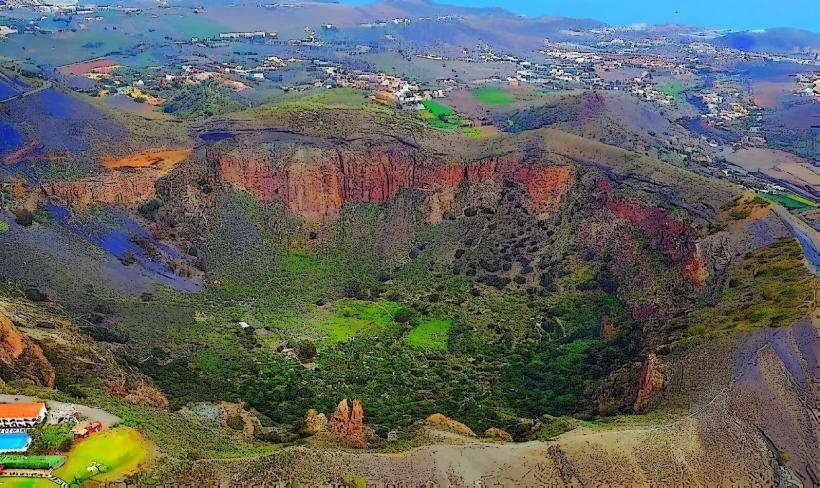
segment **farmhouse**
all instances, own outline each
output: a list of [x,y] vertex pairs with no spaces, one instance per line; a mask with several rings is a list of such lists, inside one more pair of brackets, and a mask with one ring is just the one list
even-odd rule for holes
[[89,436],[90,434],[98,432],[102,429],[102,423],[94,421],[96,422],[82,422],[78,424],[72,428],[72,433],[75,440],[83,439]]
[[47,412],[45,403],[39,402],[32,402],[28,403],[0,403],[0,429],[21,429],[32,428],[36,425],[44,420]]

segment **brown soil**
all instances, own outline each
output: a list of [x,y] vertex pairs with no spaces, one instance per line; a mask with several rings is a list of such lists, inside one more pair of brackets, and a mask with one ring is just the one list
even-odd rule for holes
[[187,158],[192,152],[192,148],[174,148],[170,149],[152,149],[136,153],[123,157],[104,157],[102,160],[102,166],[107,169],[138,168],[150,167],[166,171],[170,170],[173,166]]

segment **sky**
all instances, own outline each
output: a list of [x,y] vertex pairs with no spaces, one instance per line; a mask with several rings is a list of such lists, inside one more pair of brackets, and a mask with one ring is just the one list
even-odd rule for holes
[[[761,29],[775,27],[793,27],[820,33],[820,0],[437,0],[437,2],[463,6],[486,7],[497,6],[514,12],[532,16],[551,15],[591,18],[615,25],[625,25],[644,22],[649,23],[681,23],[738,30]],[[342,0],[348,3],[370,3],[369,0]]]

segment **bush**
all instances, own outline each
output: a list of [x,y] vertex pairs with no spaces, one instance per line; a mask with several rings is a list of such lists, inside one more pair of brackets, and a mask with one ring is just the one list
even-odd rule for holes
[[32,442],[31,451],[35,453],[60,452],[64,452],[69,450],[73,442],[73,435],[69,425],[61,424],[57,425],[41,425],[31,431]]
[[298,343],[296,347],[297,351],[297,357],[303,362],[308,362],[312,360],[316,357],[317,353],[317,349],[316,345],[312,342],[308,340],[303,340]]
[[7,232],[9,229],[9,224],[3,221],[0,221],[0,234]]
[[244,429],[244,421],[240,415],[229,415],[226,420],[226,425],[230,428],[234,430],[240,431]]
[[16,218],[16,223],[22,226],[26,227],[30,227],[33,223],[33,216],[32,212],[28,210],[23,208],[19,208],[14,211]]

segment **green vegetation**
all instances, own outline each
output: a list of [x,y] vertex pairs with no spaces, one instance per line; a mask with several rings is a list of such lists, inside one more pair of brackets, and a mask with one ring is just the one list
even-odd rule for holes
[[243,430],[244,426],[244,421],[240,415],[230,415],[226,420],[226,425],[230,428],[234,430],[239,431]]
[[472,92],[473,96],[481,103],[487,105],[505,105],[512,104],[516,99],[505,89],[498,87],[482,87],[473,89]]
[[8,223],[4,221],[0,221],[0,234],[7,232],[10,228]]
[[147,448],[146,441],[138,431],[127,427],[121,427],[96,433],[77,443],[68,454],[68,459],[60,468],[54,471],[55,475],[71,483],[81,483],[85,480],[93,480],[99,482],[112,481],[124,475],[134,472],[147,455]]
[[685,84],[677,82],[668,82],[666,83],[661,83],[657,85],[657,90],[662,93],[669,96],[673,96],[678,103],[685,101],[682,95],[689,87]]
[[171,95],[162,107],[164,112],[173,114],[179,117],[188,119],[202,117],[208,117],[236,111],[242,108],[243,104],[236,93],[225,87],[215,80],[208,80],[197,84],[181,87]]
[[800,210],[808,208],[816,208],[819,206],[814,202],[798,195],[791,193],[782,194],[776,193],[770,193],[766,194],[760,194],[761,197],[780,204],[789,210]]
[[722,206],[722,210],[728,211],[731,218],[735,220],[741,220],[749,217],[754,210],[769,207],[770,201],[762,197],[751,192],[747,192],[734,198]]
[[423,104],[426,109],[419,111],[419,117],[431,127],[441,130],[449,131],[457,127],[468,128],[472,127],[472,122],[467,118],[460,115],[450,108],[431,100],[423,100]]
[[66,457],[61,455],[20,455],[6,454],[0,456],[0,465],[7,469],[54,469],[65,463]]
[[452,322],[444,319],[434,318],[424,322],[412,329],[405,339],[408,345],[424,349],[429,349],[443,351],[447,351],[448,334],[452,326]]
[[308,322],[309,326],[326,336],[321,343],[327,345],[345,341],[360,333],[367,331],[377,333],[383,328],[394,324],[394,317],[404,308],[399,304],[385,300],[381,300],[374,302],[344,299],[334,303],[333,311],[328,314],[319,312]]
[[287,92],[275,97],[269,102],[242,112],[243,115],[251,115],[256,116],[305,111],[337,109],[360,109],[371,106],[375,109],[375,105],[369,103],[369,93],[363,90],[345,87],[332,89],[323,88],[299,92]]
[[704,336],[726,330],[765,327],[780,327],[809,316],[812,310],[816,278],[805,269],[803,253],[799,243],[794,238],[782,238],[773,244],[748,254],[732,273],[727,287],[723,292],[717,305],[701,309],[691,314],[689,331],[694,336]]
[[37,453],[44,453],[61,451],[67,451],[71,446],[73,442],[73,436],[70,426],[65,424],[60,424],[56,425],[41,425],[31,431],[32,442],[31,451]]

